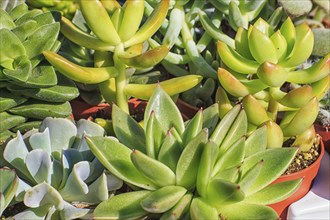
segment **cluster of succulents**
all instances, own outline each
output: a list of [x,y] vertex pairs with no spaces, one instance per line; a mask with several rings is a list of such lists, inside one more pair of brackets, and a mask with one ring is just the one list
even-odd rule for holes
[[[302,183],[302,178],[278,183],[274,183],[288,168],[298,155],[303,154],[315,144],[316,136],[313,124],[320,113],[329,113],[330,56],[328,44],[323,44],[329,33],[322,23],[329,12],[328,6],[318,0],[305,1],[306,5],[289,0],[266,1],[234,0],[126,0],[2,0],[0,4],[0,123],[0,215],[15,219],[254,219],[277,219],[279,214],[269,206],[283,200],[295,193]],[[71,113],[70,101],[79,96],[91,105],[107,101],[112,107],[111,120],[101,118],[91,121],[83,119],[76,121],[68,117]],[[128,101],[131,97],[148,100],[142,121],[138,121],[130,115]],[[174,101],[179,97],[201,109],[192,118],[185,121]],[[22,209],[13,214],[5,211],[21,203]]]
[[[4,148],[3,154],[0,158],[1,167],[9,167],[11,169],[1,168],[1,203],[0,212],[1,214],[8,204],[14,204],[20,202],[24,202],[26,209],[12,217],[15,219],[41,219],[48,218],[73,219],[85,216],[91,213],[90,205],[99,203],[107,199],[111,192],[121,187],[122,181],[110,174],[105,172],[103,167],[90,151],[83,136],[101,136],[105,135],[104,129],[98,125],[90,121],[82,119],[75,124],[68,119],[47,117],[42,123],[39,130],[34,128],[23,135],[18,131],[17,136],[9,141]],[[12,169],[14,168],[17,174]]]
[[13,134],[17,130],[23,131],[39,125],[41,120],[47,117],[66,117],[70,115],[71,111],[71,107],[68,101],[72,100],[78,96],[78,90],[72,81],[61,75],[57,74],[52,66],[45,62],[42,52],[48,50],[57,51],[61,45],[58,39],[60,24],[57,19],[59,14],[55,12],[44,12],[37,9],[29,10],[27,5],[23,3],[16,6],[8,11],[0,9],[1,16],[0,43],[1,56],[0,63],[0,79],[1,83],[0,90],[0,113],[1,127],[0,131],[2,140]]
[[[185,125],[178,109],[173,101],[159,86],[148,103],[145,113],[145,119],[143,128],[130,116],[115,105],[112,113],[115,133],[118,140],[97,136],[85,138],[92,152],[109,171],[127,183],[134,191],[116,195],[98,205],[93,213],[95,218],[133,219],[145,217],[160,219],[181,219],[188,215],[192,219],[216,219],[220,218],[229,219],[236,219],[244,212],[244,218],[252,219],[256,218],[273,219],[277,218],[277,213],[266,205],[278,202],[286,198],[293,193],[301,183],[301,179],[275,184],[270,184],[282,174],[293,159],[297,152],[297,148],[289,148],[267,149],[266,125],[260,128],[247,137],[247,116],[241,105],[237,105],[219,121],[218,108],[216,104],[198,113]],[[171,111],[171,116],[165,113]]]

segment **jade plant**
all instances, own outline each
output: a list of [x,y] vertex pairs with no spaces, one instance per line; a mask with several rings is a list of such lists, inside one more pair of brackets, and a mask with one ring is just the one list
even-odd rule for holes
[[[271,130],[283,136],[283,141],[296,137],[299,142],[292,145],[297,146],[302,145],[300,140],[305,139],[307,146],[300,148],[306,150],[312,146],[315,133],[313,125],[318,113],[319,100],[323,97],[329,88],[329,77],[330,54],[328,54],[317,62],[307,68],[302,65],[310,56],[313,49],[314,34],[306,22],[295,26],[289,17],[284,21],[280,28],[274,30],[267,22],[260,18],[247,29],[239,28],[235,37],[235,46],[232,47],[221,41],[217,42],[219,57],[225,66],[218,69],[218,77],[222,88],[218,92],[218,100],[224,112],[228,111],[232,107],[231,101],[242,100],[250,125],[251,130],[265,123]],[[271,147],[281,147],[284,143],[278,140],[278,144]],[[224,91],[220,91],[224,89],[229,94],[229,98]]]
[[[160,1],[145,21],[143,15],[145,11],[145,1],[136,0],[132,1],[126,1],[122,6],[116,1],[106,1],[92,0],[90,1],[79,1],[79,6],[83,16],[91,32],[84,32],[66,18],[62,17],[61,26],[61,33],[72,42],[84,47],[95,50],[94,59],[94,67],[82,67],[71,62],[56,53],[49,51],[43,53],[47,59],[58,71],[77,82],[88,84],[97,84],[104,99],[109,103],[117,103],[120,108],[129,113],[127,101],[129,97],[135,97],[143,99],[148,99],[151,95],[157,84],[140,85],[128,82],[128,75],[132,75],[128,70],[132,68],[134,75],[136,69],[144,69],[151,68],[162,60],[168,53],[168,45],[161,45],[152,49],[148,46],[147,41],[159,28],[162,24],[168,11],[170,4],[169,0]],[[177,94],[194,86],[202,79],[199,76],[191,75],[186,77],[170,79],[161,83],[165,90],[172,95]]]
[[[68,119],[47,117],[42,123],[39,129],[34,129],[29,131],[22,136],[18,130],[17,136],[9,141],[4,148],[1,164],[16,170],[20,185],[14,194],[14,199],[15,203],[23,201],[26,209],[14,216],[15,219],[43,219],[47,218],[66,219],[71,219],[80,218],[87,215],[91,212],[91,205],[100,203],[108,198],[110,191],[113,191],[121,187],[122,182],[109,173],[105,173],[103,167],[90,151],[83,136],[103,136],[105,133],[104,129],[98,125],[90,121],[82,119],[75,124]],[[5,191],[7,201],[11,192],[9,189]],[[2,188],[7,186],[1,184]]]
[[0,9],[1,18],[0,41],[1,58],[0,59],[0,116],[1,126],[0,131],[2,140],[19,130],[23,131],[39,125],[41,120],[47,117],[68,117],[72,111],[68,101],[78,96],[78,91],[73,82],[65,77],[56,73],[53,67],[48,64],[44,59],[42,52],[46,50],[58,51],[60,44],[57,38],[59,33],[60,25],[57,13],[45,12],[37,9],[29,10],[27,5],[23,3],[8,11]]
[[114,196],[98,205],[94,212],[94,219],[137,219],[145,217],[152,219],[183,219],[188,216],[192,219],[278,219],[276,212],[266,205],[278,202],[286,198],[293,193],[301,183],[301,179],[275,184],[270,184],[282,174],[295,156],[297,149],[291,148],[266,149],[267,141],[266,126],[261,127],[247,137],[247,128],[248,124],[245,111],[239,103],[219,121],[217,103],[202,111],[199,111],[190,121],[185,124],[179,111],[175,104],[168,94],[159,86],[150,99],[146,108],[143,127],[118,107],[114,105],[112,114],[114,121],[114,131],[118,140],[102,137],[85,137],[92,152],[109,171],[122,180],[131,188],[130,192],[125,192]]

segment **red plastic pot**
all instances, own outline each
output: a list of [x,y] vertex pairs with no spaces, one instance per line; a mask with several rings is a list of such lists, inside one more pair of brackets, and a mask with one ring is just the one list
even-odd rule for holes
[[312,183],[318,172],[320,166],[321,160],[324,154],[324,144],[322,139],[320,143],[321,147],[321,151],[319,156],[317,160],[310,166],[298,172],[291,174],[282,176],[273,182],[274,183],[278,183],[286,181],[294,180],[298,179],[303,178],[303,180],[298,190],[291,196],[285,200],[281,201],[281,202],[269,205],[271,207],[276,211],[281,218],[283,220],[285,220],[287,215],[288,206],[293,203],[297,201],[306,195],[309,191],[311,187]]
[[330,127],[326,127],[321,125],[317,123],[315,123],[314,126],[316,133],[317,133],[321,136],[324,143],[325,149],[330,155]]
[[[70,102],[74,119],[77,120],[82,119],[86,119],[90,117],[95,118],[95,117],[99,117],[99,115],[104,115],[109,117],[110,119],[111,115],[111,107],[112,106],[107,103],[102,103],[96,106],[94,106],[90,105],[82,100],[78,99],[77,99],[70,101]],[[143,114],[147,103],[146,101],[142,101],[135,98],[129,100],[129,106],[131,114]]]

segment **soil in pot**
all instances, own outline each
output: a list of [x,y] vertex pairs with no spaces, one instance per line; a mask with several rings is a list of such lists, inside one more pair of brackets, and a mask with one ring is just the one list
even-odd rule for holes
[[[316,176],[320,166],[321,160],[324,154],[324,144],[319,135],[317,135],[314,145],[308,152],[298,153],[290,166],[285,173],[279,178],[272,183],[277,183],[292,180],[303,178],[301,185],[297,191],[291,196],[285,200],[278,203],[269,205],[271,207],[276,211],[282,220],[286,220],[287,213],[288,207],[292,203],[297,201],[306,195],[310,189],[313,181]],[[303,159],[306,157],[308,159]],[[301,171],[295,171],[300,170]]]

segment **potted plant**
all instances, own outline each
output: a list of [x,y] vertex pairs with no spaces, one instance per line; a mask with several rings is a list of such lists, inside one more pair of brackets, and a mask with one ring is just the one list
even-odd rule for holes
[[45,12],[37,9],[29,10],[27,5],[23,3],[7,11],[0,9],[1,17],[1,25],[0,34],[1,42],[0,46],[1,54],[0,66],[1,66],[0,110],[1,130],[0,128],[1,143],[10,136],[14,134],[17,130],[26,131],[34,127],[38,127],[42,119],[50,116],[57,117],[68,117],[72,111],[68,101],[78,97],[78,91],[73,82],[67,78],[56,73],[53,67],[45,62],[42,52],[46,50],[58,51],[60,44],[58,37],[60,26],[57,13]]
[[[118,106],[129,113],[128,102],[128,97],[134,97],[139,98],[144,100],[149,98],[157,84],[151,84],[143,85],[128,82],[127,74],[134,75],[136,69],[144,69],[152,67],[162,60],[168,52],[168,45],[162,45],[153,49],[143,48],[143,44],[157,31],[162,24],[166,16],[169,6],[169,0],[159,2],[150,15],[142,24],[143,15],[145,10],[145,1],[128,1],[122,6],[116,1],[107,2],[103,1],[79,1],[79,6],[85,21],[90,29],[95,35],[84,32],[68,20],[62,17],[61,24],[61,33],[71,41],[81,46],[95,50],[93,68],[79,66],[69,61],[63,57],[51,51],[47,51],[43,53],[47,59],[58,71],[77,82],[88,84],[97,84],[105,101],[109,103],[117,103]],[[201,77],[192,75],[184,77],[172,79],[161,82],[162,86],[173,96],[194,86],[201,80]],[[100,18],[103,22],[98,22]],[[130,69],[131,73],[127,70]]]
[[330,142],[330,108],[329,110],[330,102],[330,94],[329,89],[327,93],[321,101],[320,99],[320,104],[319,113],[317,117],[316,121],[314,124],[315,129],[317,133],[321,136],[325,146],[326,146],[326,150],[329,154]]
[[219,122],[217,104],[197,113],[195,117],[185,124],[179,111],[172,99],[166,94],[162,88],[158,87],[149,101],[145,112],[144,127],[140,126],[134,119],[115,105],[112,113],[115,133],[118,140],[100,137],[86,137],[86,141],[94,154],[107,169],[119,178],[126,182],[131,191],[116,195],[98,205],[94,212],[94,219],[110,218],[121,219],[148,217],[158,219],[183,219],[188,216],[193,219],[244,218],[253,218],[274,219],[278,218],[277,213],[265,205],[282,200],[292,194],[300,185],[301,179],[275,184],[270,184],[283,173],[293,159],[298,149],[290,148],[266,149],[267,143],[266,126],[261,127],[247,137],[247,128],[248,124],[245,112],[241,105],[237,105]]
[[[301,23],[295,27],[289,16],[279,28],[274,30],[267,22],[260,18],[247,29],[239,28],[235,37],[235,47],[231,47],[221,41],[217,42],[219,55],[225,66],[218,69],[218,76],[221,86],[218,91],[217,99],[220,106],[220,115],[224,115],[233,105],[231,101],[241,100],[249,122],[249,130],[252,131],[259,126],[266,124],[269,129],[267,135],[271,136],[275,134],[283,137],[278,139],[277,143],[271,142],[267,147],[281,147],[285,145],[299,147],[302,155],[300,159],[304,161],[311,157],[317,158],[324,151],[320,149],[315,151],[314,147],[319,146],[313,125],[318,114],[319,107],[319,101],[326,93],[329,87],[329,77],[330,53],[316,63],[307,68],[299,66],[308,59],[313,49],[313,33],[307,23]],[[316,171],[310,176],[315,177],[319,164],[315,165]],[[303,187],[304,194],[308,193],[309,187]],[[305,180],[310,184],[312,180]],[[306,164],[302,169],[310,165]]]
[[[92,204],[96,204],[107,199],[110,193],[120,188],[122,184],[122,182],[109,173],[105,173],[103,167],[90,151],[84,137],[85,135],[92,136],[101,136],[105,135],[104,129],[98,125],[90,121],[82,119],[75,124],[68,119],[47,117],[42,123],[39,129],[32,129],[22,136],[18,130],[17,136],[9,141],[4,148],[0,158],[1,167],[5,166],[15,169],[17,175],[11,170],[5,168],[1,168],[1,195],[4,193],[4,198],[5,204],[1,206],[1,213],[9,203],[9,206],[15,205],[18,208],[2,213],[7,217],[14,215],[13,218],[22,219],[43,219],[47,218],[66,219],[74,219],[88,216],[93,208]],[[18,206],[22,201],[24,205]],[[9,202],[13,198],[12,204]],[[6,180],[2,178],[8,177]]]

